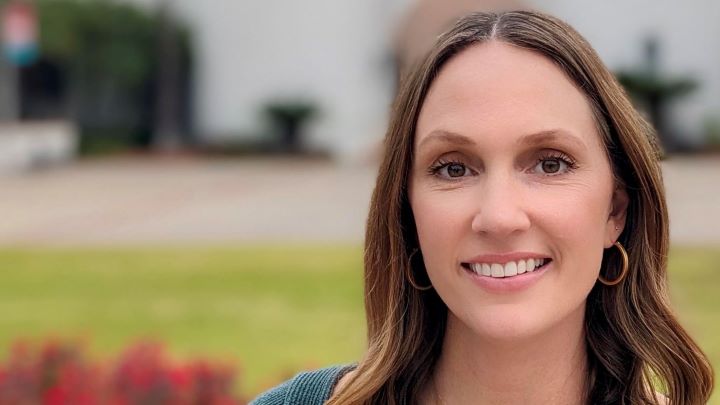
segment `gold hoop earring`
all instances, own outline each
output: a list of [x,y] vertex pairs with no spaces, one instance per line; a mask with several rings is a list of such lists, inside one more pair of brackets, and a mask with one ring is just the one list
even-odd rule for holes
[[622,256],[623,266],[621,274],[617,278],[613,280],[607,280],[601,275],[598,276],[598,280],[603,284],[607,286],[613,286],[619,284],[626,276],[628,272],[629,268],[629,261],[627,252],[619,241],[616,241],[614,244],[619,250]]
[[426,291],[432,288],[432,284],[423,287],[417,284],[414,280],[412,274],[412,257],[417,253],[418,249],[415,249],[410,255],[408,259],[408,265],[406,269],[406,277],[413,288],[414,288],[420,291]]

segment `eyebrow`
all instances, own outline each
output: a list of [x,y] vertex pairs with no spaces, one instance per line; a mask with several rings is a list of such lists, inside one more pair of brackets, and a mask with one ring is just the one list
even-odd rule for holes
[[586,148],[585,142],[570,132],[562,129],[553,129],[549,130],[546,130],[524,136],[518,140],[519,144],[534,146],[548,142],[557,141],[565,141],[571,143],[580,149],[585,150]]
[[473,146],[477,144],[470,138],[463,135],[457,133],[439,129],[440,130],[434,130],[419,143],[418,148],[419,149],[424,145],[433,141],[438,142],[458,144],[458,145]]
[[[517,144],[532,146],[553,141],[567,141],[573,144],[580,149],[586,149],[585,143],[579,138],[568,131],[561,129],[550,129],[541,131],[523,136],[517,142]],[[437,142],[450,143],[465,146],[475,146],[476,142],[469,137],[453,132],[440,129],[433,131],[419,143],[418,150],[424,145],[433,141]]]

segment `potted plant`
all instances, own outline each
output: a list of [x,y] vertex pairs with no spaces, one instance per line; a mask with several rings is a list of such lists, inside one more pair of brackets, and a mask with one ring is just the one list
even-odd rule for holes
[[263,109],[263,114],[270,123],[274,131],[279,134],[283,151],[298,152],[300,148],[303,127],[310,120],[318,116],[319,110],[316,104],[310,100],[296,99],[286,99],[267,103]]

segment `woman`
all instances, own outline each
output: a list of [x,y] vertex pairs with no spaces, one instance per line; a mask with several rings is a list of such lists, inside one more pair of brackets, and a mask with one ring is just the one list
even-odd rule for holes
[[705,404],[713,387],[712,370],[705,356],[674,318],[667,302],[666,281],[668,218],[654,132],[631,105],[620,86],[581,36],[566,24],[542,13],[520,12],[470,14],[440,38],[424,62],[407,78],[396,101],[368,220],[365,253],[365,279],[368,351],[359,364],[305,373],[257,399],[255,403],[402,404]]

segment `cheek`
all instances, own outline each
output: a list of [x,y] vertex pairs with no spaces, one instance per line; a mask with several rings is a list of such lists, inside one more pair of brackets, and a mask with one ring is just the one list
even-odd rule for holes
[[577,286],[576,291],[589,291],[595,281],[599,272],[603,253],[605,224],[607,220],[609,199],[600,187],[588,185],[554,195],[547,195],[536,200],[535,222],[543,235],[547,237],[552,253],[556,259],[560,271],[555,275],[563,280],[563,284]]
[[558,238],[573,243],[589,242],[598,238],[602,241],[602,233],[606,219],[606,203],[597,193],[587,192],[564,192],[555,194],[547,193],[534,199],[532,211],[536,223]]
[[[424,192],[421,198],[413,199],[412,209],[417,229],[418,237],[424,260],[428,268],[437,268],[433,264],[444,266],[454,262],[457,256],[460,240],[470,232],[471,217],[469,215],[471,208],[460,199],[442,195],[442,193]],[[448,197],[452,203],[448,204]]]

